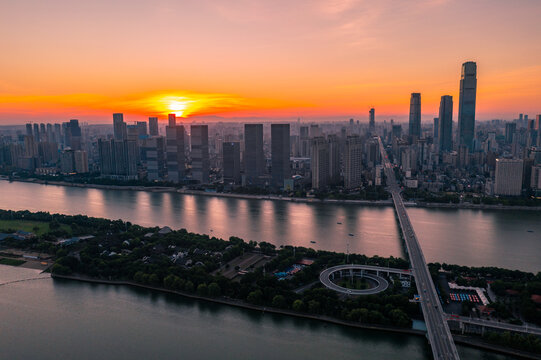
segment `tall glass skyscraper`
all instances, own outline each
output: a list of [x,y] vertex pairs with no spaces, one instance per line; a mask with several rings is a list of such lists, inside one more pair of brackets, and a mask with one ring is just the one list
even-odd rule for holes
[[244,158],[246,181],[246,185],[254,185],[259,183],[265,172],[265,160],[263,146],[263,124],[245,124],[244,129],[245,143]]
[[282,188],[284,185],[284,180],[291,178],[290,161],[290,124],[271,124],[271,153],[272,175],[272,187]]
[[421,93],[412,93],[411,96],[410,103],[409,126],[409,131],[408,135],[413,138],[419,139],[421,134]]
[[373,108],[371,108],[369,112],[369,132],[373,135],[374,135],[375,129],[375,109]]
[[477,67],[475,62],[467,62],[462,65],[462,70],[460,84],[460,91],[458,115],[458,146],[462,145],[467,146],[470,151],[473,151],[473,145],[475,126],[476,91],[477,85],[477,79],[476,77]]
[[437,139],[439,150],[443,152],[450,151],[452,150],[452,125],[453,103],[452,96],[446,95],[441,97],[439,112],[439,120],[438,139]]

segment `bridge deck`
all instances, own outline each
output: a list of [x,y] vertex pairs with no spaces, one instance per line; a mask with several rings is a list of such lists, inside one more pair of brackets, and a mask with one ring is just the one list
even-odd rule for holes
[[406,245],[411,264],[412,269],[416,282],[416,286],[420,295],[420,301],[427,329],[428,338],[432,349],[433,355],[436,360],[445,359],[460,359],[445,317],[440,305],[439,298],[432,280],[423,254],[400,194],[401,190],[396,181],[394,171],[387,157],[387,154],[379,137],[379,144],[387,182],[389,192],[390,191]]

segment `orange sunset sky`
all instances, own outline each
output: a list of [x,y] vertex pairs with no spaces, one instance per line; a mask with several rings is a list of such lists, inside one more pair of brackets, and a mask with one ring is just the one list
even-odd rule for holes
[[522,112],[531,116],[541,113],[541,1],[537,0],[411,0],[306,0],[146,1],[0,0],[0,125],[29,122],[60,122],[73,118],[96,123],[111,122],[112,112],[123,112],[127,121],[133,121],[174,112],[183,117],[236,119],[243,118],[291,119],[357,119],[366,122],[369,108],[376,107],[377,121],[392,118],[401,121],[407,120],[410,92],[422,92],[423,122],[437,116],[440,96],[448,94],[454,97],[456,119],[461,63],[472,59],[478,63],[477,119],[482,120],[497,118],[512,119]]

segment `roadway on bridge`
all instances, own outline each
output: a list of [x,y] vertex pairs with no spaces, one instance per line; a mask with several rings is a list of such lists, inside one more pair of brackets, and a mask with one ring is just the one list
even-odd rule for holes
[[460,359],[440,303],[439,298],[430,275],[425,259],[400,194],[401,190],[396,181],[395,177],[394,170],[389,161],[387,155],[380,138],[378,138],[388,189],[391,194],[406,245],[416,283],[417,289],[420,295],[420,301],[427,329],[427,335],[432,349],[433,355],[436,360],[443,359]]

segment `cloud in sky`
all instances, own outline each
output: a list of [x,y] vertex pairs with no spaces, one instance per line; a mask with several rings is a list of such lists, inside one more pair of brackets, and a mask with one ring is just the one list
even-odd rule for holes
[[132,111],[137,114],[156,111],[146,97],[165,93],[199,97],[197,102],[191,101],[186,113],[228,116],[272,116],[288,114],[295,116],[358,116],[364,121],[369,107],[376,105],[380,116],[407,117],[410,92],[423,93],[423,114],[427,120],[436,114],[440,96],[446,94],[457,96],[461,62],[476,60],[479,66],[479,113],[487,117],[509,117],[518,112],[540,113],[538,100],[541,96],[541,74],[536,69],[541,52],[541,30],[534,25],[541,15],[541,1],[467,0],[380,0],[219,1],[215,0],[161,1],[96,0],[89,2],[27,0],[7,2],[0,13],[0,42],[3,54],[0,58],[0,123],[51,114],[72,117],[108,114],[112,111]]

